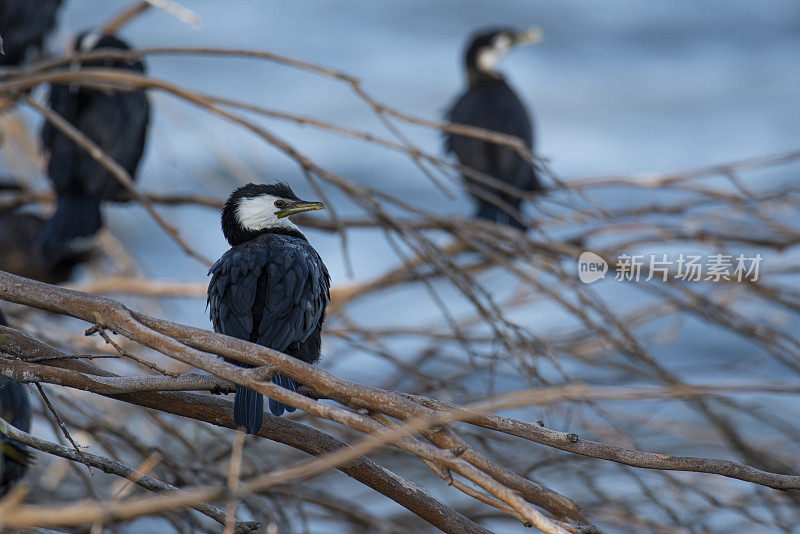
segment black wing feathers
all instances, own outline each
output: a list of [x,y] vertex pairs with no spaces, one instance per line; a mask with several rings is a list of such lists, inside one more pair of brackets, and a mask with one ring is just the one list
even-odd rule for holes
[[[137,169],[145,147],[146,134],[150,118],[149,102],[144,91],[105,93],[101,91],[83,88],[76,90],[67,85],[53,84],[48,97],[50,107],[78,129],[125,169],[135,180]],[[50,153],[48,174],[58,193],[81,194],[104,199],[112,198],[124,188],[109,171],[46,120],[41,131],[42,144]]]
[[56,23],[57,13],[61,0],[25,0],[9,1],[0,2],[0,35],[4,40],[5,55],[0,56],[0,66],[18,66],[22,64],[30,51],[34,51],[37,56],[41,55],[44,43],[47,37],[52,31]]
[[[447,121],[474,126],[522,138],[528,148],[533,146],[533,129],[528,110],[504,80],[497,79],[483,82],[470,88],[457,99],[446,115]],[[532,168],[513,148],[499,145],[471,137],[458,135],[447,132],[445,136],[445,149],[455,155],[462,164],[490,175],[524,190],[535,190],[539,188],[538,183]]]
[[[215,331],[254,342],[291,355],[309,363],[316,363],[320,354],[320,334],[329,297],[330,282],[327,270],[317,252],[301,237],[270,233],[229,249],[210,270],[212,277],[208,292],[211,317]],[[237,386],[234,408],[234,421],[237,427],[244,427],[249,433],[257,433],[261,427],[263,414],[263,399],[261,395]],[[272,382],[296,392],[297,387],[293,380],[277,374]],[[277,416],[294,408],[270,399],[269,406],[272,413]]]
[[[8,421],[11,425],[29,433],[31,421],[31,409],[27,391],[22,384],[4,377],[0,377],[0,416]],[[5,495],[16,482],[23,477],[32,458],[25,445],[10,439],[4,435],[0,435],[0,496]]]
[[317,252],[302,238],[277,234],[266,234],[250,242],[231,248],[211,269],[212,279],[209,286],[209,301],[212,321],[216,331],[251,341],[284,352],[294,343],[306,341],[323,319],[329,296],[329,276]]
[[[76,126],[84,134],[105,150],[107,154],[127,170],[130,175],[134,178],[144,150],[144,138],[149,122],[149,104],[146,96],[142,91],[137,92],[104,94],[95,91],[90,99],[86,99]],[[121,187],[115,177],[101,164],[89,156],[81,154],[77,159],[75,177],[81,177],[87,194],[104,198],[112,197]],[[81,151],[80,147],[74,146],[74,150]]]

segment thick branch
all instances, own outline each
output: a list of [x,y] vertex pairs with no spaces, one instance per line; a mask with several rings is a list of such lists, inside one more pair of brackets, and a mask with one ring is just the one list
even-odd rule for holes
[[[378,465],[366,458],[361,458],[338,468],[347,475],[381,493],[445,532],[461,532],[486,534],[487,531],[440,502],[419,486]],[[233,429],[232,403],[215,397],[184,393],[148,393],[103,394],[109,397],[133,404]],[[0,338],[0,348],[3,352],[26,358],[45,358],[50,365],[73,372],[59,377],[63,384],[78,388],[83,378],[77,378],[79,373],[108,377],[115,375],[82,361],[74,359],[58,350],[13,329],[0,327],[3,334]],[[259,436],[284,444],[318,457],[345,448],[346,444],[329,435],[286,418],[273,416],[267,413]]]
[[[159,492],[181,492],[179,488],[137,471],[115,460],[83,451],[79,453],[73,449],[63,446],[35,437],[12,426],[0,417],[0,434],[4,434],[15,440],[41,451],[77,462],[86,463],[107,473],[123,477],[140,486],[150,491]],[[200,504],[191,506],[193,508],[223,525],[226,521],[226,516],[223,511],[209,504]],[[239,534],[245,534],[258,529],[258,523],[237,521],[235,531]],[[0,518],[4,515],[0,512]]]

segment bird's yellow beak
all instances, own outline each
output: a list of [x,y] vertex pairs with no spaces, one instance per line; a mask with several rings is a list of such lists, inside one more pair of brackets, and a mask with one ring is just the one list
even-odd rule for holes
[[539,28],[533,27],[526,30],[520,32],[514,35],[513,45],[520,46],[524,45],[538,42],[542,41],[543,37],[542,31]]
[[325,209],[325,205],[321,202],[295,201],[285,208],[275,213],[277,218],[284,218],[301,212]]

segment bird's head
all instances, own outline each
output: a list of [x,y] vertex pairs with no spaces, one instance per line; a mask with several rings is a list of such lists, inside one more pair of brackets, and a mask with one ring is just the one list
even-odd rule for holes
[[299,232],[298,228],[289,220],[290,216],[307,211],[325,209],[324,203],[307,201],[299,199],[286,183],[279,182],[272,184],[248,184],[237,189],[229,196],[222,210],[222,227],[224,236],[232,247],[250,240],[265,232]]
[[487,30],[482,30],[473,35],[470,39],[465,58],[467,70],[470,77],[484,75],[496,75],[496,68],[499,61],[513,48],[540,41],[542,37],[541,31],[537,28],[530,28],[519,32],[510,28],[495,28]]
[[[111,49],[123,51],[129,51],[131,48],[128,43],[113,35],[103,34],[97,31],[87,31],[78,35],[73,43],[74,52],[79,53],[86,53],[97,50],[106,49]],[[121,68],[143,72],[146,70],[142,61],[133,59],[129,60],[111,59],[106,59],[100,61],[84,62],[83,65],[89,67]]]

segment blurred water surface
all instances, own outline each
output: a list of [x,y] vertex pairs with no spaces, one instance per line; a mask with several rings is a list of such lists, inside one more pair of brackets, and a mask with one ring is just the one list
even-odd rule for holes
[[[187,4],[203,18],[204,26],[198,31],[154,9],[134,22],[123,34],[136,46],[236,47],[268,50],[338,69],[361,78],[366,88],[387,103],[419,116],[436,118],[464,84],[460,58],[467,34],[486,25],[538,25],[546,35],[543,43],[512,52],[501,67],[536,115],[538,150],[561,176],[668,171],[779,152],[797,147],[800,136],[800,4],[790,0],[738,3],[717,0],[657,3],[616,0],[600,4],[575,0],[543,4],[525,1],[399,2],[218,2],[208,0]],[[250,134],[156,94],[156,116],[150,146],[139,177],[144,188],[163,191],[200,190],[223,197],[236,183],[219,167],[218,155],[242,162],[244,178],[289,180],[300,192],[313,195],[294,164]],[[342,84],[267,62],[196,57],[156,56],[148,59],[151,74],[194,89],[385,134],[372,112]],[[446,200],[404,156],[285,123],[256,119],[319,162],[353,180],[381,188],[421,206],[459,214],[472,211],[468,199]],[[148,273],[165,278],[198,279],[205,275],[203,267],[181,255],[138,208],[111,208],[111,223],[132,244]],[[208,210],[184,209],[169,212],[185,228],[191,228],[188,237],[207,257],[217,257],[225,248],[216,215]],[[102,20],[126,3],[121,1],[76,1],[66,3],[57,46],[65,44],[70,35]],[[357,279],[381,271],[396,260],[366,232],[352,232],[351,251]],[[337,282],[347,281],[337,237],[312,233]],[[438,134],[416,128],[410,132],[415,143],[434,154],[441,151]],[[209,322],[195,301],[178,306],[179,319],[201,326]],[[615,191],[603,200],[609,205],[625,204],[629,199]],[[769,181],[790,179],[785,170],[762,173]]]
[[[790,0],[769,0],[757,3],[714,1],[656,3],[616,0],[599,4],[574,0],[543,4],[525,1],[393,2],[257,1],[217,2],[208,0],[186,3],[205,20],[199,31],[154,10],[135,21],[122,33],[136,46],[191,46],[263,49],[336,68],[361,78],[367,89],[392,105],[422,117],[437,117],[462,86],[461,54],[467,34],[486,25],[540,26],[546,36],[543,43],[514,51],[502,65],[507,76],[536,114],[539,150],[562,176],[672,170],[793,149],[800,138],[800,61],[800,4]],[[262,61],[156,56],[147,60],[152,74],[191,88],[380,132],[376,118],[341,84]],[[187,126],[187,117],[158,109],[151,146],[140,177],[144,186],[166,190],[196,186],[191,177],[217,167],[209,144],[242,154],[265,179],[279,176],[302,185],[293,164],[242,131],[213,121],[214,128],[189,134],[175,125]],[[393,156],[396,165],[387,164],[387,153],[274,121],[268,126],[319,161],[354,179],[459,213],[469,207],[445,201],[403,156]],[[56,46],[62,46],[71,35],[102,20],[125,4],[124,0],[67,1]],[[441,151],[437,134],[416,130],[415,141],[431,152]],[[172,100],[159,96],[156,101],[169,109]],[[195,112],[194,121],[205,117]]]

